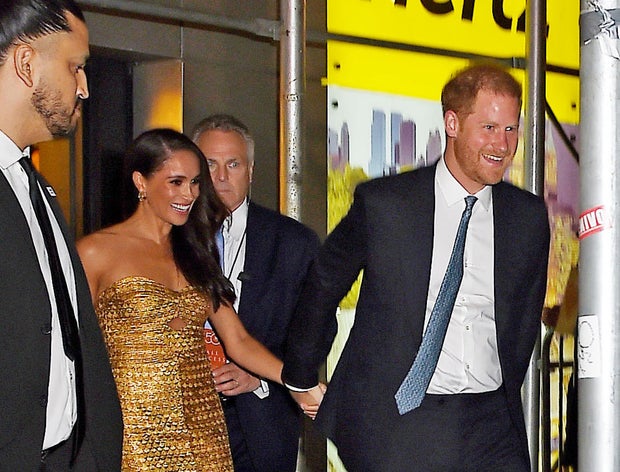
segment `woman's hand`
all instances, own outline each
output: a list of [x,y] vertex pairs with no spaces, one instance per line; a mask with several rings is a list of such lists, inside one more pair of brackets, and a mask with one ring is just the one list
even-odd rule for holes
[[318,385],[307,391],[303,392],[290,391],[292,396],[304,413],[305,415],[314,420],[318,411],[324,395],[327,389],[326,385],[320,382]]

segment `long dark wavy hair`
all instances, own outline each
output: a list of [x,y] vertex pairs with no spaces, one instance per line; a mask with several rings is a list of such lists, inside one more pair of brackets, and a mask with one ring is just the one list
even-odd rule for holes
[[218,197],[212,183],[204,156],[198,147],[186,136],[172,129],[160,128],[144,132],[135,139],[126,152],[123,165],[123,212],[126,219],[136,211],[138,204],[138,191],[133,181],[132,174],[137,171],[146,178],[158,171],[174,152],[184,150],[192,152],[199,161],[200,169],[199,183],[200,194],[194,203],[186,223],[181,226],[173,226],[170,235],[174,261],[190,284],[211,296],[216,311],[222,302],[231,306],[235,299],[234,287],[221,272],[217,247],[215,241],[215,234],[228,214],[228,210]]

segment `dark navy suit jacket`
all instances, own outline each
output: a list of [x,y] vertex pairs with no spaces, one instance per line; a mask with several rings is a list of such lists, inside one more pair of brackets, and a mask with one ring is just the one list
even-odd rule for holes
[[[283,349],[289,327],[308,268],[319,246],[319,239],[313,231],[296,221],[250,201],[247,220],[246,250],[239,306],[239,316],[249,332],[279,358],[284,357]],[[234,401],[250,456],[257,471],[266,472],[286,472],[295,470],[300,430],[299,409],[285,388],[269,381],[269,393],[268,398],[260,399],[252,392],[236,396]]]
[[[357,187],[353,204],[348,214],[328,237],[308,277],[296,315],[291,326],[283,377],[288,384],[301,387],[316,386],[318,366],[324,361],[336,331],[335,310],[362,268],[364,273],[353,326],[315,422],[336,445],[346,467],[352,471],[391,471],[414,470],[407,466],[415,463],[415,449],[410,432],[416,430],[409,414],[399,416],[394,395],[409,369],[421,343],[430,275],[434,226],[434,180],[436,165],[403,174],[372,180]],[[549,232],[546,208],[542,199],[504,182],[493,186],[495,314],[499,356],[509,412],[520,438],[524,460],[529,461],[520,391],[539,328],[546,286]]]
[[[44,432],[49,379],[51,310],[48,295],[28,226],[18,200],[3,174],[0,173],[0,305],[2,326],[0,336],[0,472],[7,472],[39,470]],[[65,237],[73,265],[77,292],[79,329],[83,360],[85,411],[84,425],[86,430],[81,453],[92,455],[100,472],[120,471],[122,439],[122,423],[120,407],[107,353],[93,308],[87,280],[60,208],[55,199],[46,195]],[[83,470],[79,456],[74,471]]]

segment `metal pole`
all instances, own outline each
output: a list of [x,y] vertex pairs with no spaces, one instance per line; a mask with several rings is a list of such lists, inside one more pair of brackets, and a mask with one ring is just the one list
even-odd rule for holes
[[529,446],[531,467],[532,472],[538,471],[539,459],[539,439],[540,405],[540,398],[539,394],[540,388],[540,372],[539,368],[541,345],[541,337],[539,333],[534,349],[529,368],[528,368],[522,389],[522,395],[524,414]]
[[305,54],[306,50],[305,31],[305,13],[306,9],[305,0],[289,0],[281,2],[280,57],[280,163],[280,212],[300,220],[301,198],[301,158],[304,150],[303,117],[303,101],[305,93]]
[[550,417],[544,415],[550,411],[550,402],[551,392],[550,377],[551,371],[550,352],[550,348],[554,332],[553,328],[547,328],[544,336],[542,340],[540,369],[541,373],[541,393],[542,413],[540,417],[541,439],[541,461],[540,468],[542,472],[551,472],[551,424]]
[[[528,0],[526,7],[526,79],[527,101],[525,109],[524,151],[525,155],[525,176],[526,188],[536,195],[542,196],[544,191],[545,110],[546,21],[546,0]],[[543,328],[541,323],[541,330],[538,336],[523,387],[524,412],[530,452],[531,468],[533,472],[538,470],[540,441],[539,436],[540,408],[540,376],[539,365],[541,353],[541,339]]]
[[580,119],[581,148],[580,175],[580,236],[578,346],[578,451],[578,471],[591,472],[620,470],[620,349],[619,262],[620,239],[615,222],[619,214],[618,199],[620,188],[619,141],[619,93],[620,61],[618,34],[619,0],[581,1],[580,34],[580,58],[581,68],[580,91],[581,114]]

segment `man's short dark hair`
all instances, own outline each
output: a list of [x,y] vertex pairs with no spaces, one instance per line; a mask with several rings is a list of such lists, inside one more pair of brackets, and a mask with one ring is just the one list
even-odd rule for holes
[[73,0],[0,0],[0,66],[5,63],[9,49],[14,45],[20,43],[27,43],[49,34],[63,31],[67,32],[72,31],[68,22],[67,13],[71,14],[83,22],[85,21],[82,11]]

